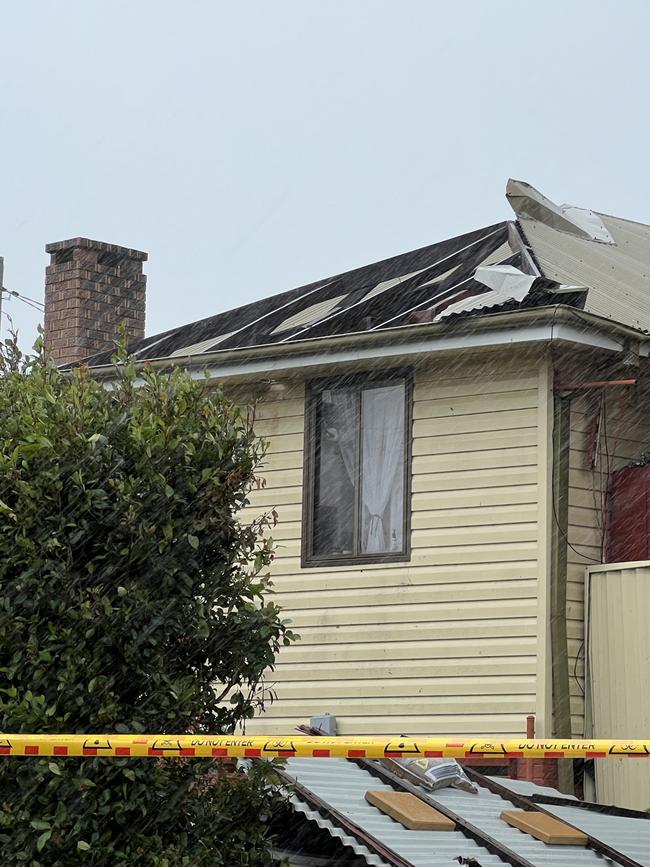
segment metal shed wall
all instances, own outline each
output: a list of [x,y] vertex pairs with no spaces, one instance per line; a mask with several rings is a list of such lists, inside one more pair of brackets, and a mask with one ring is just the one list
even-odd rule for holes
[[[650,729],[650,690],[647,683],[650,660],[650,561],[592,566],[588,569],[587,592],[588,612],[586,637],[588,682],[587,687],[588,714],[591,718],[590,734],[604,738],[646,738]],[[643,810],[650,809],[650,757],[641,760],[611,759],[596,762],[596,789],[598,801]]]
[[268,678],[279,699],[247,727],[252,733],[288,730],[323,710],[337,715],[341,733],[521,734],[526,714],[537,712],[542,731],[546,683],[544,605],[537,595],[546,575],[546,470],[549,382],[546,369],[535,356],[508,352],[467,360],[417,364],[415,372],[412,483],[412,552],[410,562],[302,569],[300,559],[304,419],[304,383],[294,382],[285,393],[271,395],[258,406],[256,428],[271,444],[262,474],[267,486],[253,494],[251,511],[276,507],[280,521],[273,535],[279,548],[272,572],[277,600],[302,640],[281,652],[276,671]]

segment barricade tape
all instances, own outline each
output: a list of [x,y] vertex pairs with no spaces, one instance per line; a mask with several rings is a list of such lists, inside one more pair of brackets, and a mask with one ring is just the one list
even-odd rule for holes
[[634,740],[600,740],[586,741],[538,740],[496,741],[422,737],[418,739],[366,737],[260,736],[244,737],[221,735],[136,735],[108,734],[96,735],[74,734],[50,735],[26,734],[7,734],[0,737],[0,756],[28,757],[39,756],[75,757],[90,756],[113,757],[138,757],[285,758],[289,757],[367,759],[400,758],[471,758],[504,759],[520,758],[549,759],[581,758],[585,759],[650,757],[650,741]]

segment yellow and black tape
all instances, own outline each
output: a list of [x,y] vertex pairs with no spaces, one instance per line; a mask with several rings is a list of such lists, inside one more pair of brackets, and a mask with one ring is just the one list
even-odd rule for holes
[[537,740],[497,741],[423,737],[415,739],[376,737],[360,737],[262,736],[244,737],[221,735],[135,735],[109,734],[95,735],[73,734],[51,735],[25,734],[6,734],[0,737],[0,756],[19,757],[49,756],[66,757],[139,757],[284,758],[293,757],[320,758],[373,759],[396,758],[475,758],[498,759],[527,758],[560,759],[643,758],[650,757],[650,740],[599,740],[587,741]]

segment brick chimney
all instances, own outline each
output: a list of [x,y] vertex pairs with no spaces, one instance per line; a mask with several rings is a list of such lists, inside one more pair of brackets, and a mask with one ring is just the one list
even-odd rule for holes
[[130,340],[144,337],[146,276],[143,272],[143,263],[149,258],[145,252],[83,238],[74,239],[48,244],[45,248],[52,258],[46,269],[45,295],[44,334],[45,347],[57,365],[79,361],[93,354],[112,347],[121,323],[125,323]]

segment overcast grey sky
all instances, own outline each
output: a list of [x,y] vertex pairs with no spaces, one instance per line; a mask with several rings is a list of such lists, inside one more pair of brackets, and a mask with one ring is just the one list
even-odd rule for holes
[[[510,217],[503,193],[508,175],[531,182],[551,198],[650,223],[649,131],[650,5],[646,0],[547,0],[535,3],[519,0],[251,0],[239,3],[216,0],[3,0],[0,30],[0,202],[0,254],[5,256],[5,285],[42,300],[46,242],[82,235],[148,251],[148,335],[279,291]],[[4,303],[28,346],[34,337],[39,314],[17,300]]]

